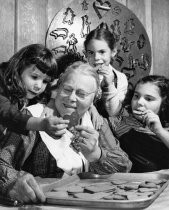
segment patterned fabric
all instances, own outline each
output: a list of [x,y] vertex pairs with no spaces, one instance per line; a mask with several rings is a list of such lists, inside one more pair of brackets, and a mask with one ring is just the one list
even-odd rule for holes
[[147,127],[145,127],[145,125],[137,120],[137,119],[133,117],[133,115],[128,113],[126,109],[123,109],[117,117],[109,117],[110,125],[111,129],[112,128],[114,133],[115,133],[118,138],[132,129],[136,130],[137,131],[153,135],[156,135]]
[[[52,177],[61,178],[64,172],[57,167],[56,163],[50,154],[46,149],[46,147],[39,137],[39,135],[35,136],[35,132],[30,132],[30,136],[23,136],[13,133],[7,137],[6,142],[1,148],[0,153],[0,189],[1,193],[7,193],[7,191],[10,187],[16,180],[18,175],[22,175],[24,171],[32,174],[35,176],[48,177]],[[89,167],[89,171],[101,174],[107,174],[117,172],[129,172],[131,168],[131,162],[128,158],[127,154],[120,148],[119,143],[115,138],[112,133],[110,129],[106,120],[104,120],[104,123],[100,131],[99,141],[99,145],[102,151],[102,154],[99,160],[94,162],[90,163]]]

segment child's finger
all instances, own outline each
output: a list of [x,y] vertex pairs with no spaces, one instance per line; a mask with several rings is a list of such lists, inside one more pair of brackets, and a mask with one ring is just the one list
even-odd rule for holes
[[54,128],[57,130],[62,130],[68,127],[68,124],[57,124]]
[[133,109],[133,113],[139,115],[143,115],[143,112],[142,111],[134,110]]
[[53,125],[64,124],[68,124],[69,122],[69,120],[66,120],[62,118],[59,118],[55,117],[57,118],[53,117],[52,120],[53,124],[52,122]]
[[59,130],[55,131],[52,131],[47,134],[50,135],[52,138],[57,139],[58,139],[59,136],[59,138],[66,133],[66,129],[62,129],[62,130],[57,131]]

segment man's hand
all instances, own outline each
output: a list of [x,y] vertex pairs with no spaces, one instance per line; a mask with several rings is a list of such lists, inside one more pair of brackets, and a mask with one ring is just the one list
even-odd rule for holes
[[44,194],[40,187],[39,186],[35,179],[31,174],[27,173],[26,173],[23,175],[18,177],[17,180],[13,186],[12,189],[9,190],[8,193],[11,198],[19,201],[23,203],[34,203],[45,202],[46,199]]
[[88,161],[93,162],[91,161],[95,161],[99,159],[101,155],[101,150],[99,146],[98,147],[98,142],[99,134],[96,130],[86,126],[76,126],[76,130],[80,132],[80,140],[78,141],[78,145],[80,149],[80,150]]

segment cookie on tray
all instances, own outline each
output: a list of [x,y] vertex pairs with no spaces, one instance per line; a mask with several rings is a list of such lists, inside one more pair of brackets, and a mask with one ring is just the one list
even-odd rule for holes
[[110,195],[107,193],[103,192],[100,192],[96,193],[92,193],[94,194],[88,193],[75,193],[73,196],[76,198],[87,200],[94,200],[92,199],[97,200],[102,199],[104,197]]
[[112,192],[116,191],[116,187],[115,187],[112,185],[94,185],[92,186],[93,185],[85,187],[85,190],[91,192],[91,193],[102,192],[106,192],[111,191]]

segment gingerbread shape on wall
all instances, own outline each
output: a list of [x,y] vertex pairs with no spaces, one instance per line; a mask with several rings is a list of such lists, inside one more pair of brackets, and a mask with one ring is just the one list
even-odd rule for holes
[[111,9],[111,5],[109,1],[104,1],[104,2],[101,0],[97,0],[93,2],[93,7],[99,19],[100,19],[105,15],[106,15],[107,12]]
[[71,51],[78,56],[85,59],[85,55],[84,50],[83,43],[87,34],[94,29],[103,22],[104,22],[108,25],[109,29],[113,34],[115,38],[116,42],[117,49],[117,53],[112,62],[112,65],[118,70],[126,74],[129,81],[129,85],[131,88],[135,84],[138,79],[149,74],[151,66],[151,48],[148,36],[144,27],[137,17],[133,12],[123,5],[113,0],[74,0],[66,7],[61,9],[55,16],[50,24],[48,29],[46,33],[46,38],[45,42],[47,47],[51,49],[54,53],[57,59]]

